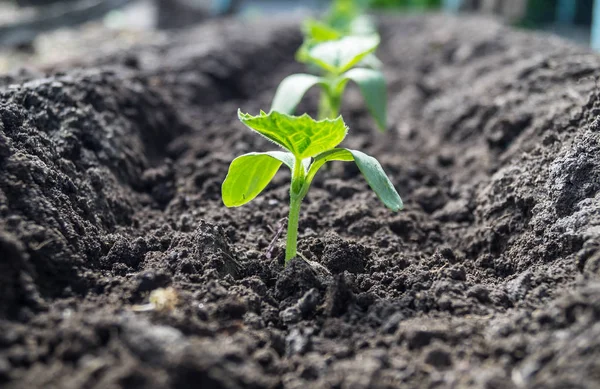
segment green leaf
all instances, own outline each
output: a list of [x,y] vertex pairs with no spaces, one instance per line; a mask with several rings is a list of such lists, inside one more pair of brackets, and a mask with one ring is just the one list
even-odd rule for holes
[[245,125],[292,153],[298,159],[302,160],[306,158],[313,157],[338,145],[346,136],[347,128],[341,116],[336,119],[328,119],[317,121],[306,114],[299,116],[293,116],[273,111],[268,114],[262,112],[257,117],[238,111],[238,117]]
[[[311,40],[305,40],[299,48],[295,54],[295,58],[297,62],[306,63],[309,65],[309,69],[313,67],[315,73],[318,73],[320,66],[313,64],[309,58],[309,48],[319,43],[317,43]],[[374,55],[376,54],[371,53],[364,57],[356,66],[374,69],[381,69],[383,66],[382,62]]]
[[376,35],[368,36],[347,36],[338,40],[323,42],[308,48],[306,55],[305,62],[311,62],[332,73],[340,74],[348,70],[358,63],[367,56],[375,51],[379,44],[380,38]]
[[352,155],[360,171],[361,171],[369,185],[375,192],[383,203],[389,208],[394,211],[397,211],[403,208],[403,203],[399,195],[378,161],[374,158],[360,151],[347,149]]
[[349,0],[343,1],[334,1],[331,7],[329,14],[326,19],[326,23],[334,28],[338,30],[344,31],[348,30],[351,23],[356,17],[360,12],[360,10],[353,1]]
[[322,81],[321,78],[310,74],[295,74],[285,78],[280,84],[277,90],[270,110],[288,114],[293,114],[296,107],[306,92],[312,87]]
[[222,185],[222,197],[224,204],[228,207],[235,207],[240,206],[252,200],[265,188],[275,175],[283,163],[293,170],[294,158],[290,153],[275,151],[276,152],[258,153],[249,153],[241,156],[234,159],[230,165],[228,173]]
[[356,68],[350,70],[344,74],[344,77],[353,81],[357,84],[371,114],[376,121],[380,130],[385,131],[387,127],[387,93],[385,80],[383,74],[379,71],[371,69]]
[[359,151],[348,149],[336,148],[316,156],[307,176],[307,180],[311,182],[319,168],[329,161],[350,161],[354,160],[369,185],[374,191],[383,203],[391,210],[397,211],[403,208],[403,203],[399,195],[378,161],[372,157]]
[[359,15],[351,21],[349,28],[350,34],[348,35],[364,35],[377,34],[377,28],[371,17],[368,15]]
[[357,66],[362,67],[370,68],[376,70],[382,69],[383,65],[382,63],[374,54],[370,54],[364,58]]
[[303,31],[306,37],[307,38],[315,42],[321,42],[338,39],[342,37],[342,33],[325,23],[321,21],[313,19],[307,19],[303,24]]
[[329,13],[326,18],[327,24],[338,30],[348,33],[352,32],[351,28],[352,22],[356,19],[361,17],[360,14],[366,11],[366,9],[370,0],[333,0]]
[[353,161],[354,157],[346,149],[340,148],[336,148],[331,150],[323,152],[315,157],[308,171],[307,177],[307,181],[311,183],[318,171],[324,164],[330,161]]

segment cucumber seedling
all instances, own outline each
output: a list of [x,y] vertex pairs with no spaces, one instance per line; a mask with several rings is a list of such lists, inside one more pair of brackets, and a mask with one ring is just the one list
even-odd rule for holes
[[227,207],[236,207],[247,203],[255,198],[269,184],[283,163],[291,170],[290,203],[287,231],[287,242],[285,259],[286,263],[297,255],[297,241],[300,207],[318,170],[328,161],[354,161],[370,186],[386,206],[395,212],[403,208],[403,203],[393,185],[376,159],[359,151],[336,147],[343,141],[347,133],[347,128],[341,116],[335,119],[316,121],[306,114],[299,116],[293,116],[273,111],[268,114],[262,111],[257,117],[238,111],[239,120],[252,130],[257,132],[285,150],[259,153],[254,152],[237,157],[231,162],[228,173],[222,185],[222,200]]
[[387,96],[385,80],[382,72],[378,69],[355,67],[362,61],[376,51],[381,39],[376,34],[367,36],[348,36],[335,40],[322,42],[306,48],[300,55],[299,60],[322,70],[323,76],[308,74],[296,74],[286,77],[279,86],[272,103],[271,110],[293,115],[296,107],[308,90],[317,84],[321,89],[318,118],[322,120],[327,118],[334,119],[339,115],[343,93],[348,82],[352,81],[357,84],[369,111],[382,131],[386,130],[386,116]]
[[[352,25],[354,26],[348,32],[344,32],[336,29],[321,21],[313,19],[307,19],[303,24],[302,29],[304,37],[303,43],[297,51],[295,57],[299,62],[308,63],[309,68],[319,68],[310,63],[308,56],[308,50],[318,44],[323,42],[339,40],[345,36],[378,36],[375,26],[370,22],[369,18],[365,16],[357,19]],[[377,69],[382,67],[381,61],[372,53],[362,59],[356,66]]]

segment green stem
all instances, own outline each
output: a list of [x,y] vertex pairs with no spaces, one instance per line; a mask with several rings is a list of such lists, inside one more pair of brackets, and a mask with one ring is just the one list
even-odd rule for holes
[[297,255],[297,242],[299,219],[300,207],[302,200],[306,194],[305,182],[306,178],[306,174],[305,169],[300,159],[296,159],[294,165],[292,173],[292,180],[290,190],[290,205],[288,221],[288,226],[285,261],[287,263]]
[[286,251],[285,262],[286,264],[297,255],[297,243],[298,231],[299,219],[300,207],[302,199],[301,197],[291,196],[290,201],[290,205],[288,221],[287,239],[286,246]]
[[340,109],[341,101],[340,97],[338,96],[335,97],[331,96],[330,99],[330,114],[329,119],[334,119],[338,117]]
[[329,94],[327,90],[323,89],[321,92],[319,103],[318,116],[318,120],[323,120],[329,118],[330,118],[330,98]]
[[329,81],[322,89],[319,103],[318,118],[320,120],[329,119],[333,119],[338,118],[341,104],[341,94],[337,93],[334,81]]
[[340,105],[341,99],[338,97],[333,97],[329,92],[323,91],[320,98],[319,107],[318,118],[319,120],[330,119],[336,119],[339,115]]

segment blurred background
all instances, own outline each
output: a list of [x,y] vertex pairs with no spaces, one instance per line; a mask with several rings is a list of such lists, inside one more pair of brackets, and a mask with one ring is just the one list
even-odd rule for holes
[[[330,5],[328,0],[90,0],[0,0],[0,72],[5,72],[30,61],[43,64],[69,59],[73,56],[85,54],[86,48],[96,50],[120,48],[126,49],[137,43],[160,40],[165,31],[182,28],[202,22],[230,16],[250,19],[266,15],[286,13],[321,13]],[[376,12],[391,13],[429,12],[480,13],[496,15],[509,23],[525,28],[538,29],[561,35],[578,43],[600,49],[600,0],[370,0],[370,8]]]

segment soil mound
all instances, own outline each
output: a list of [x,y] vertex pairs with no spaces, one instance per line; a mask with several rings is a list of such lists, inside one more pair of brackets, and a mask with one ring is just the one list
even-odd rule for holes
[[[220,201],[220,186],[232,158],[244,152],[272,150],[273,145],[243,128],[234,115],[238,107],[252,113],[268,109],[277,84],[287,75],[302,69],[292,58],[301,40],[296,22],[246,24],[228,21],[181,32],[158,44],[80,61],[80,69],[56,68],[52,74],[3,77],[0,89],[0,384],[8,388],[184,388],[190,385],[219,388],[557,387],[598,387],[600,366],[600,100],[596,79],[600,56],[560,39],[515,30],[488,19],[433,15],[381,20],[384,43],[379,53],[389,86],[389,132],[378,133],[356,90],[349,90],[343,113],[350,130],[346,145],[378,157],[405,201],[405,210],[395,214],[382,207],[353,165],[338,163],[320,173],[302,208],[299,249],[310,262],[296,260],[284,269],[282,243],[270,251],[269,244],[287,210],[288,173],[279,174],[263,195],[240,209],[226,209]],[[153,290],[172,286],[176,302],[156,311],[139,311]],[[317,100],[311,94],[299,110],[314,112]]]

